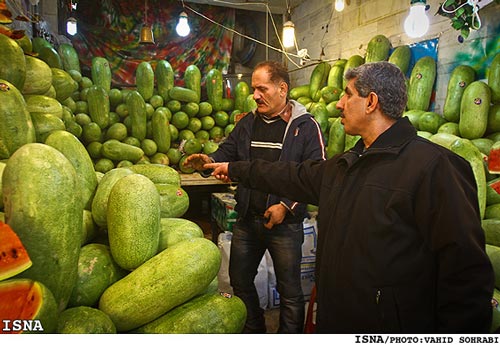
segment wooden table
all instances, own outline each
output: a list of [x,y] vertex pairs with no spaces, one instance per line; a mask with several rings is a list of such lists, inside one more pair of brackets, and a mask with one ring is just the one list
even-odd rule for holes
[[198,172],[194,172],[196,173],[188,174],[180,174],[181,180],[181,185],[182,187],[189,186],[207,186],[220,185],[229,186],[230,184],[224,182],[219,180],[212,176],[206,178],[201,176]]
[[211,197],[212,193],[229,192],[232,185],[234,184],[221,181],[212,176],[206,178],[201,176],[199,173],[194,173],[190,174],[180,174],[181,178],[181,187],[188,193],[190,202],[189,209],[183,217],[195,221],[200,224],[209,224],[209,230],[205,225],[205,230],[211,232],[212,241],[217,245],[219,230],[216,223],[211,216]]

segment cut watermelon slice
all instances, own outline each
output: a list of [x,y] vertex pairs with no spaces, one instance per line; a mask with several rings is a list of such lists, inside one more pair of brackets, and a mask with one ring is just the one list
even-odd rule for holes
[[500,172],[500,142],[495,142],[492,146],[489,153],[488,160],[488,169],[490,173],[495,174],[499,174]]
[[39,282],[29,279],[14,278],[0,283],[0,320],[2,320],[2,327],[0,327],[0,334],[5,333],[54,333],[57,326],[57,319],[58,315],[57,306],[54,296],[46,286]]
[[488,185],[493,188],[496,192],[500,194],[500,178],[496,178],[488,182]]
[[28,269],[33,264],[25,248],[17,235],[8,224],[6,224],[0,221],[0,281],[11,277]]

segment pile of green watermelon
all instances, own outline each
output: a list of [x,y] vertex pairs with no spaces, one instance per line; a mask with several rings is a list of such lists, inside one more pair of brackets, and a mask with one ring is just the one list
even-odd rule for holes
[[[220,141],[231,132],[237,114],[254,109],[255,103],[246,82],[237,83],[233,98],[225,98],[221,72],[213,68],[202,78],[200,71],[194,64],[185,69],[182,86],[174,80],[175,73],[167,61],[140,62],[137,67],[135,88],[112,88],[110,63],[102,57],[93,57],[90,75],[83,77],[77,53],[70,44],[60,44],[57,48],[41,38],[16,39],[0,34],[0,173],[2,177],[0,192],[0,251],[7,254],[0,257],[0,318],[12,321],[0,331],[4,333],[42,332],[53,333],[237,333],[242,329],[246,315],[245,307],[238,297],[218,293],[216,276],[220,265],[220,254],[215,244],[205,238],[197,225],[183,217],[189,206],[189,197],[180,184],[180,173],[191,173],[181,163],[191,153],[215,151]],[[368,45],[366,55],[317,64],[311,74],[309,83],[291,88],[289,96],[306,106],[318,121],[326,139],[328,157],[349,150],[358,138],[345,133],[336,105],[345,87],[344,71],[371,61],[389,60],[411,76],[407,80],[409,98],[405,114],[421,135],[456,152],[470,162],[477,182],[479,202],[487,244],[487,251],[494,265],[497,282],[493,301],[500,293],[500,155],[500,53],[491,62],[487,80],[476,80],[475,72],[468,66],[458,66],[451,75],[442,115],[429,110],[436,76],[436,63],[431,57],[422,57],[409,72],[411,53],[409,46],[392,47],[385,35],[375,35]],[[500,324],[500,309],[493,307],[494,331]]]
[[[91,77],[82,77],[77,54],[71,45],[62,44],[56,49],[43,39],[16,40],[0,33],[0,186],[0,317],[3,321],[1,333],[239,333],[247,316],[245,306],[239,298],[218,291],[217,276],[221,258],[217,246],[205,237],[198,224],[183,218],[189,206],[189,196],[181,186],[180,172],[173,167],[184,155],[218,148],[205,143],[217,143],[228,128],[229,116],[212,118],[212,130],[219,121],[219,129],[196,135],[187,127],[203,108],[205,116],[211,115],[214,107],[193,97],[194,90],[171,86],[173,98],[161,97],[152,85],[151,64],[145,63],[138,67],[137,88],[125,90],[111,89],[110,66],[104,58],[94,58]],[[157,70],[169,72],[165,62]],[[183,112],[187,117],[174,115]]]
[[65,130],[53,130],[43,143],[33,142],[22,145],[6,160],[0,163],[2,208],[0,226],[0,316],[3,321],[2,333],[239,333],[247,316],[245,306],[238,297],[218,292],[217,275],[222,261],[218,247],[206,238],[197,224],[182,217],[189,207],[189,197],[180,185],[180,173],[173,168],[163,164],[140,164],[112,169],[104,173],[96,171],[85,147],[76,136]]
[[[185,168],[181,163],[187,155],[201,152],[210,153],[216,150],[220,141],[233,130],[236,114],[252,109],[255,105],[250,95],[249,86],[243,81],[236,85],[233,98],[225,98],[221,71],[215,69],[208,72],[204,79],[203,91],[201,71],[194,65],[188,66],[181,80],[175,80],[175,73],[168,61],[144,61],[138,64],[135,74],[137,86],[126,88],[112,87],[111,81],[112,77],[109,63],[104,57],[93,57],[89,76],[82,75],[78,54],[69,43],[61,43],[57,48],[38,36],[22,46],[15,40],[3,35],[0,38],[0,46],[6,53],[0,57],[0,78],[12,83],[23,96],[35,131],[35,141],[43,143],[50,132],[59,129],[66,130],[75,135],[86,147],[94,163],[96,171],[105,172],[117,167],[146,163],[169,165],[184,173],[193,173],[191,169]],[[8,104],[3,108],[18,109],[17,105]],[[0,158],[7,158],[17,144]]]

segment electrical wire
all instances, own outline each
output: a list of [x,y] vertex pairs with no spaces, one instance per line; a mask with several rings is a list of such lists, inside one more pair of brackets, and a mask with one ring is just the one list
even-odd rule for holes
[[[295,65],[295,66],[300,67],[297,63],[290,58],[290,56],[301,59],[307,59],[307,57],[302,54],[295,54],[286,52],[283,46],[282,42],[272,15],[270,15],[271,21],[276,35],[278,39],[280,45],[282,49],[277,48],[261,41],[257,39],[244,34],[237,31],[231,28],[219,23],[197,11],[184,3],[184,1],[181,1],[183,7],[188,10],[197,15],[209,21],[214,24],[219,26],[231,32],[247,39],[253,41],[266,47],[274,50],[285,55],[287,59]],[[267,13],[271,13],[271,12],[267,3],[245,3],[245,5],[265,5]],[[234,6],[235,4],[224,1],[217,0],[214,2],[230,4]],[[297,45],[296,46],[298,53],[299,51]]]
[[[470,5],[471,6],[473,11],[472,16],[473,16],[471,24],[471,29],[475,30],[479,30],[481,27],[481,21],[478,13],[479,9],[478,2],[480,0],[467,0],[466,2],[454,9],[449,11],[445,7],[445,3],[447,2],[443,2],[441,6],[442,11],[449,14],[453,14],[454,13],[458,10],[466,5]],[[477,26],[473,25],[476,21],[479,25]]]

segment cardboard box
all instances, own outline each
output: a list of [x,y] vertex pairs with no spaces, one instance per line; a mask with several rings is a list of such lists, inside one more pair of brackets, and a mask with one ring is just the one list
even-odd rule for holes
[[211,217],[216,223],[222,232],[227,231],[232,231],[233,226],[236,221],[237,213],[234,209],[236,202],[233,194],[229,193],[212,193],[211,198]]

